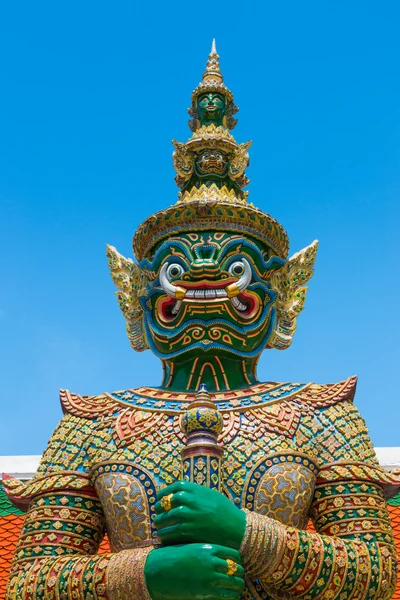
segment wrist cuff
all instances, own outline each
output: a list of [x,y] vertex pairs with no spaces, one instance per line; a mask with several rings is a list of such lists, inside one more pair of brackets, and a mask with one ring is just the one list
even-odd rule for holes
[[245,533],[240,550],[246,575],[252,578],[267,579],[274,571],[281,559],[285,548],[286,534],[286,529],[282,524],[275,520],[265,516],[244,509],[246,516],[246,528]]
[[130,598],[137,600],[151,600],[145,581],[144,569],[147,557],[153,547],[149,547],[131,550],[125,550],[112,555],[109,562],[107,570],[107,596],[108,600],[123,600]]

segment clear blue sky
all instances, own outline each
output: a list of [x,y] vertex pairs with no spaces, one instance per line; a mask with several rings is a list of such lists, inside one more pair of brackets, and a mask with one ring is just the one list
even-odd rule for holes
[[139,223],[151,213],[175,202],[177,195],[171,161],[171,138],[188,139],[187,110],[191,92],[201,77],[212,39],[215,35],[223,72],[241,110],[235,134],[239,141],[253,140],[249,172],[251,201],[277,218],[289,232],[292,253],[319,238],[320,250],[304,313],[299,319],[293,346],[285,352],[265,351],[258,371],[262,380],[334,382],[356,373],[360,376],[356,402],[367,421],[375,445],[400,445],[399,333],[400,107],[400,6],[397,1],[225,2],[220,3],[97,1],[22,1],[0,3],[0,232],[2,249],[0,295],[1,425],[0,454],[40,454],[60,416],[58,387],[88,394],[161,383],[161,368],[149,351],[139,354],[130,349],[105,258],[105,243],[111,243],[127,256],[131,255],[131,238]]

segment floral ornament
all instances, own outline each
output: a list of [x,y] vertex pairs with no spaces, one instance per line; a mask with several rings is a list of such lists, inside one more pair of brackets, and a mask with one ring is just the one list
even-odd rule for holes
[[315,260],[318,247],[318,241],[315,241],[307,247],[293,255],[279,271],[272,272],[270,281],[273,289],[277,292],[276,307],[276,324],[273,332],[268,342],[267,348],[286,349],[291,345],[296,328],[296,319],[304,307],[307,289],[305,285],[312,277]]
[[152,273],[145,273],[132,260],[121,255],[113,246],[107,245],[106,252],[108,259],[108,263],[113,281],[120,291],[115,292],[118,300],[119,306],[126,320],[126,326],[127,332],[132,348],[137,351],[142,351],[148,349],[149,347],[143,326],[143,310],[138,299],[146,295],[146,288]]

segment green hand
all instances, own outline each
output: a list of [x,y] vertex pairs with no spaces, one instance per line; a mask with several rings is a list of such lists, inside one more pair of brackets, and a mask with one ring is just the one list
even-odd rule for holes
[[[243,577],[244,573],[239,552],[222,546],[206,544],[190,544],[188,545],[161,548],[151,551],[147,558],[145,566],[145,577],[148,590],[152,600],[239,600],[244,587]],[[234,575],[227,575],[228,565],[227,559],[236,563],[237,569]]]
[[[161,490],[158,495],[159,501],[155,504],[156,515],[154,522],[161,540],[164,545],[183,543],[202,543],[219,544],[232,548],[239,549],[245,532],[246,522],[245,513],[236,507],[228,498],[216,491],[196,484],[184,481],[179,481]],[[162,504],[162,498],[171,495],[171,509],[166,512]]]

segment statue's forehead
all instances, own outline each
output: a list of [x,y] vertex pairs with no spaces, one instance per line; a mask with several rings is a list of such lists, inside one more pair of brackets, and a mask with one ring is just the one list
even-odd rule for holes
[[214,230],[209,231],[193,232],[183,232],[178,235],[169,237],[159,242],[152,248],[151,254],[154,258],[161,250],[163,255],[168,252],[174,254],[178,246],[184,246],[192,253],[199,245],[212,246],[218,250],[222,250],[228,245],[236,244],[242,248],[251,247],[258,250],[264,254],[270,250],[265,244],[249,235],[240,233],[236,234],[229,232]]
[[221,92],[211,90],[199,94],[198,98],[199,102],[202,98],[210,96],[210,95],[219,97],[220,98],[224,100],[225,100],[225,95]]

